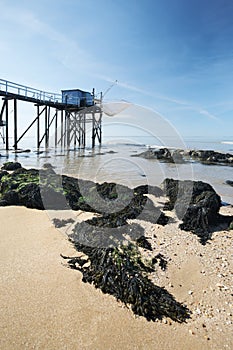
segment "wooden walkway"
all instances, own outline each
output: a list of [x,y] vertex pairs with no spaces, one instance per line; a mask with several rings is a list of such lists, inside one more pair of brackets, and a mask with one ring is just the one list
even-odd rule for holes
[[74,104],[70,104],[62,103],[62,94],[48,92],[36,89],[1,79],[0,80],[0,96],[4,96],[10,99],[15,99],[19,100],[33,103],[41,105],[45,105],[58,108],[59,109],[65,109],[65,107],[72,108],[80,108]]

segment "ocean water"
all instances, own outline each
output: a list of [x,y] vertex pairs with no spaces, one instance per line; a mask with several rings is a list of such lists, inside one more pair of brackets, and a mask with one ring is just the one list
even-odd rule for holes
[[[134,139],[134,143],[130,142],[125,142],[119,139],[105,138],[104,143],[101,147],[97,147],[93,150],[87,147],[85,150],[81,149],[72,149],[66,150],[58,148],[41,149],[42,154],[36,154],[36,150],[31,149],[31,153],[25,153],[15,154],[12,150],[7,153],[1,149],[0,165],[7,161],[17,161],[26,167],[30,167],[41,168],[44,163],[50,163],[56,168],[56,172],[94,181],[101,183],[105,181],[124,184],[132,188],[141,184],[160,185],[165,178],[201,180],[210,183],[216,191],[221,197],[223,202],[233,204],[233,187],[226,184],[226,180],[233,180],[233,168],[228,166],[204,165],[197,162],[188,162],[184,164],[174,164],[162,163],[155,160],[150,160],[139,157],[131,157],[144,151],[150,146],[159,147],[166,145],[156,144],[154,139],[138,137]],[[233,154],[233,138],[209,139],[198,137],[193,137],[182,140],[186,149],[211,149],[217,151]],[[167,146],[172,148],[174,143],[168,139]]]

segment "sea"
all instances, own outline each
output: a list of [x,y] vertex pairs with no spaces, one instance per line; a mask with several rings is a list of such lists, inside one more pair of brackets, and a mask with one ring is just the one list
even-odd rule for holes
[[[153,138],[141,136],[135,137],[128,142],[129,138],[115,137],[107,136],[103,138],[103,144],[94,148],[88,147],[84,149],[74,148],[66,149],[50,147],[37,150],[30,147],[33,140],[28,138],[27,143],[23,148],[27,148],[28,152],[16,153],[12,150],[5,152],[3,144],[0,144],[0,165],[7,161],[17,161],[27,168],[41,168],[46,163],[51,163],[57,173],[70,175],[79,178],[91,180],[100,183],[105,182],[114,182],[126,185],[131,188],[144,184],[159,186],[165,178],[171,178],[185,180],[200,180],[211,184],[215,190],[220,195],[223,204],[229,204],[233,205],[233,189],[230,185],[226,184],[227,179],[233,181],[233,167],[222,165],[204,165],[196,161],[192,161],[181,164],[162,163],[152,159],[146,159],[134,156],[150,148],[170,147],[175,148],[174,143],[169,138],[165,141],[155,143]],[[183,138],[183,146],[185,149],[210,150],[233,154],[233,137],[223,137],[219,138],[209,137],[192,136],[192,137]]]

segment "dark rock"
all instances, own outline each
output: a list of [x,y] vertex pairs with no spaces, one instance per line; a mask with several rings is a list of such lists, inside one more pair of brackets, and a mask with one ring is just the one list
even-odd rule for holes
[[104,182],[104,183],[96,185],[97,189],[97,191],[103,199],[114,200],[117,198],[118,198],[117,186],[116,183],[110,183]]
[[233,155],[228,153],[224,153],[216,152],[212,150],[201,150],[195,151],[197,150],[191,150],[190,153],[191,158],[192,158],[195,160],[197,160],[205,164],[216,164],[233,165]]
[[62,220],[58,218],[54,218],[53,221],[53,223],[56,228],[60,228],[66,226],[68,224],[74,223],[75,222],[72,218],[66,219],[62,219]]
[[149,186],[147,185],[141,185],[136,187],[133,189],[133,190],[135,194],[144,195],[144,194],[148,194]]
[[44,207],[44,205],[41,196],[40,190],[40,186],[38,184],[34,183],[29,183],[19,188],[18,193],[19,200],[19,204],[22,205],[27,206],[25,207],[30,208],[42,210],[46,209]]
[[178,164],[182,164],[186,162],[185,161],[183,157],[183,150],[175,150],[172,152],[172,156],[174,163]]
[[157,254],[157,255],[152,258],[152,264],[155,264],[159,262],[159,267],[160,265],[161,269],[165,271],[167,267],[167,262],[164,256],[160,253]]
[[54,169],[56,168],[49,163],[44,163],[43,166],[43,168],[48,169]]
[[138,246],[148,250],[152,251],[152,247],[150,242],[147,240],[145,236],[143,236],[139,237],[136,241],[136,243]]
[[162,162],[175,163],[183,163],[184,161],[182,154],[182,150],[178,150],[170,151],[170,150],[166,148],[156,149],[149,148],[149,149],[139,154],[133,155],[130,156],[135,157],[142,157],[146,159],[156,159]]
[[6,204],[7,205],[16,205],[16,206],[20,204],[19,199],[19,197],[17,191],[13,190],[11,190],[7,191],[4,195],[2,195],[1,199],[3,202],[5,207]]
[[169,198],[169,202],[165,205],[165,209],[171,210],[174,208],[178,218],[184,222],[179,227],[184,230],[191,231],[199,236],[200,239],[203,244],[210,238],[211,227],[217,225],[220,219],[219,210],[221,206],[221,200],[214,190],[209,184],[199,181],[181,181],[170,179],[164,179],[163,186],[165,193]]
[[3,164],[2,169],[2,170],[13,171],[22,167],[20,163],[16,162],[7,162]]
[[233,187],[233,181],[229,180],[226,180],[226,184],[227,184]]
[[0,170],[0,180],[1,180],[3,176],[8,175],[8,172],[3,170]]
[[163,192],[160,187],[148,185],[141,185],[139,186],[138,186],[133,189],[134,193],[141,194],[151,194],[155,196],[155,197],[159,197],[163,195]]

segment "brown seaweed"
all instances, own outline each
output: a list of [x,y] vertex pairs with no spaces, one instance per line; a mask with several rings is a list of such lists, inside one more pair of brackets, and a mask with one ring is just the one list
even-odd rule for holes
[[190,312],[186,306],[176,301],[172,295],[164,288],[154,285],[147,275],[154,270],[151,262],[144,263],[135,244],[131,243],[127,245],[122,244],[117,247],[102,248],[85,245],[78,242],[74,233],[70,238],[76,249],[80,252],[84,253],[85,257],[62,257],[67,260],[69,268],[80,270],[83,276],[81,281],[92,284],[103,292],[113,295],[117,300],[123,302],[128,308],[130,305],[134,314],[145,317],[149,321],[155,321],[164,317],[169,317],[173,320],[179,322],[183,322],[190,317]]

